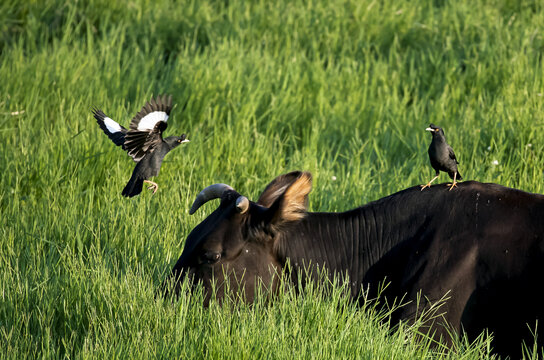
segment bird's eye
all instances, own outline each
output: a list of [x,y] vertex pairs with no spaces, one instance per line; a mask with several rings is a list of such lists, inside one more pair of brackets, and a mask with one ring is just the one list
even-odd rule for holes
[[440,129],[435,129],[435,132],[438,132],[439,130]]
[[181,143],[181,141],[182,140],[178,139],[178,143]]

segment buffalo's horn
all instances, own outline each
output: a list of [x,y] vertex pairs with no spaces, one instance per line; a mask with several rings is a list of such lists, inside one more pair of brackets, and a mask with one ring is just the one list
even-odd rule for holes
[[243,214],[248,210],[249,206],[249,201],[247,198],[247,197],[240,195],[236,200],[236,205],[237,211],[241,214]]
[[209,201],[213,199],[220,198],[224,192],[230,190],[234,190],[230,185],[225,184],[219,183],[221,184],[214,184],[207,187],[200,192],[196,197],[188,214],[193,214],[204,204]]

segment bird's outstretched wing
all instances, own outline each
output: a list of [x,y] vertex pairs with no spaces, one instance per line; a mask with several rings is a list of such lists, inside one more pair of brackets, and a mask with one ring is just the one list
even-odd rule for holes
[[162,141],[162,133],[167,127],[167,122],[172,106],[172,97],[164,95],[163,97],[159,96],[155,99],[152,99],[144,105],[140,111],[135,115],[130,124],[130,129],[127,133],[125,138],[124,147],[132,158],[137,162],[148,152],[153,151],[154,147]]
[[104,114],[103,111],[97,108],[93,108],[92,110],[94,118],[96,119],[99,126],[104,132],[112,141],[115,145],[119,146],[123,146],[127,132],[127,129],[120,125],[116,122]]
[[455,154],[453,150],[450,146],[448,146],[449,156],[452,159],[457,163],[455,164],[459,164],[458,160],[456,158]]

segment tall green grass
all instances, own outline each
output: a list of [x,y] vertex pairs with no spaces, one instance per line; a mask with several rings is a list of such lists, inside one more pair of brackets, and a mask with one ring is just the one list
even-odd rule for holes
[[[543,193],[544,93],[542,74],[544,8],[540,1],[440,1],[416,3],[409,1],[153,1],[46,1],[0,2],[0,356],[8,358],[147,358],[151,357],[216,358],[475,358],[488,355],[486,338],[452,355],[430,350],[427,345],[416,346],[411,332],[391,332],[369,311],[358,311],[342,297],[323,298],[316,289],[301,297],[288,293],[271,304],[249,307],[215,306],[205,311],[189,294],[171,306],[154,300],[153,293],[180,254],[187,233],[217,205],[208,203],[194,217],[187,214],[195,194],[210,183],[225,182],[252,199],[277,175],[295,169],[310,170],[315,179],[309,208],[314,211],[342,211],[426,181],[433,175],[425,152],[430,140],[424,129],[431,121],[442,126],[459,159],[464,178],[493,182],[534,192]],[[120,195],[134,164],[103,135],[89,112],[94,105],[125,126],[151,95],[172,93],[176,103],[167,134],[188,133],[191,143],[169,154],[157,179],[160,189],[154,196],[147,192],[130,201]]]

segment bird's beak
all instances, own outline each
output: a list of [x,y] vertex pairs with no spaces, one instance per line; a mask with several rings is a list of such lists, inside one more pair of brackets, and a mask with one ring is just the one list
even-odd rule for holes
[[431,128],[429,127],[424,130],[432,132],[435,131]]
[[184,143],[190,142],[190,140],[188,139],[183,139],[185,140],[181,141],[182,145]]

